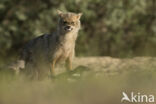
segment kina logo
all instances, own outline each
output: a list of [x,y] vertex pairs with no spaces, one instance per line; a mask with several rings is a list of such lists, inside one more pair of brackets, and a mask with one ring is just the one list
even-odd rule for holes
[[135,94],[134,92],[131,92],[129,96],[127,96],[129,95],[124,92],[122,92],[123,98],[122,96],[121,102],[133,102],[131,103],[135,102],[134,103],[138,102],[143,103],[143,102],[150,103],[154,103],[155,102],[154,95],[150,94],[151,95],[147,95],[139,93]]

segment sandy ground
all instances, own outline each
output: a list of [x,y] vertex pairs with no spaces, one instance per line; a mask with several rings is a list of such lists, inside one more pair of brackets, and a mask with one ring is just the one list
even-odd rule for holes
[[[105,57],[75,57],[73,61],[73,71],[72,73],[74,74],[78,72],[78,73],[82,72],[87,71],[95,73],[95,75],[102,74],[107,74],[111,75],[118,74],[125,72],[134,71],[155,70],[156,68],[156,58],[154,57],[142,57],[126,58],[120,59],[122,58]],[[56,75],[63,74],[65,71],[66,73],[65,66],[64,68],[65,64],[63,62],[55,67]],[[15,67],[18,65],[14,64],[13,63],[12,67],[17,73],[19,72],[18,68]],[[19,61],[18,64],[22,68],[24,68],[24,66],[23,62]],[[26,69],[21,69],[24,70]]]
[[[126,58],[122,59],[118,58],[106,57],[77,57],[79,58],[75,58],[73,62],[73,68],[75,69],[79,67],[84,67],[90,69],[90,70],[98,73],[99,71],[100,73],[103,72],[113,73],[118,72],[118,73],[120,72],[134,70],[134,71],[137,70],[156,69],[156,58],[150,57],[142,57]],[[59,73],[65,70],[63,67],[60,68],[55,70],[59,70],[58,72]],[[58,69],[62,69],[60,70]]]

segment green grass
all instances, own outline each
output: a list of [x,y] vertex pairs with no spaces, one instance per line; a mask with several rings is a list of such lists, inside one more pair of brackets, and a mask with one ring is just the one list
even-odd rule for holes
[[[21,77],[12,75],[12,74],[5,71],[6,72],[0,72],[0,104],[119,104],[121,103],[122,93],[123,91],[128,93],[133,91],[137,94],[139,92],[143,94],[156,94],[156,73],[155,69],[140,70],[136,71],[137,70],[127,71],[115,74],[111,74],[106,72],[104,73],[96,73],[89,70],[84,71],[85,67],[80,67],[76,70],[69,74],[70,73],[64,73],[59,75],[54,79],[45,79],[40,81],[36,80],[28,80],[24,79]],[[76,76],[75,74],[80,74],[80,76]]]

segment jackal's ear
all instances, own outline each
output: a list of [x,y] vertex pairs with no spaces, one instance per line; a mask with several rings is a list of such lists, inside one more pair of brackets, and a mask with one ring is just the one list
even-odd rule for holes
[[78,13],[77,15],[77,19],[80,19],[82,15],[82,13]]
[[63,16],[63,12],[59,10],[57,10],[57,12],[59,16]]

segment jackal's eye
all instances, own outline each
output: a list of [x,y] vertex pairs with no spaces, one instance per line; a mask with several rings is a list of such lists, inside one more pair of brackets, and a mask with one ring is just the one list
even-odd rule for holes
[[63,24],[67,24],[67,21],[63,21]]
[[72,22],[70,23],[73,25],[76,23]]

